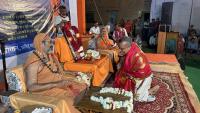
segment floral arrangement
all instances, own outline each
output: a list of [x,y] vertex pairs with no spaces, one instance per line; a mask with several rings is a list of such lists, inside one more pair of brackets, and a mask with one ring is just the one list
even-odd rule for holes
[[79,82],[84,81],[82,82],[86,83],[89,87],[91,83],[91,76],[90,78],[87,74],[80,72],[78,72],[78,76],[76,76],[76,77]]
[[86,54],[87,53],[91,53],[92,54],[92,58],[96,59],[100,59],[100,53],[98,51],[92,50],[87,50]]
[[96,97],[98,96],[92,96],[89,98],[93,101],[101,103],[101,105],[102,105],[104,109],[110,109],[115,110],[113,109],[127,108],[127,112],[130,113],[133,111],[133,93],[129,91],[126,91],[123,89],[108,87],[104,87],[106,88],[102,88],[99,92],[101,94],[106,93],[110,93],[118,95],[122,95],[126,97],[127,97],[131,98],[129,100],[121,101],[117,101],[113,100],[113,98],[112,97],[108,97],[104,98],[102,96]]
[[52,113],[52,109],[51,108],[47,108],[41,107],[43,108],[38,108],[34,109],[35,110],[31,112],[33,113]]

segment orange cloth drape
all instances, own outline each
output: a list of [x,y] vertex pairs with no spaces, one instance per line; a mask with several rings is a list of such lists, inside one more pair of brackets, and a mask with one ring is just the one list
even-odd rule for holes
[[178,62],[175,55],[171,54],[159,54],[145,53],[145,54],[147,58],[150,63],[173,63],[178,64]]
[[45,106],[53,108],[53,113],[69,113],[69,108],[68,108],[66,99],[64,98],[55,97],[45,96],[38,94],[22,93],[17,93],[15,94],[14,94],[9,97],[10,99],[11,104],[13,108],[18,109],[19,109],[23,108],[27,106],[38,105]]
[[112,62],[111,61],[108,56],[102,56],[101,59],[90,62],[91,61],[83,61],[73,62],[73,58],[71,54],[70,50],[64,38],[65,37],[60,37],[55,40],[55,51],[57,58],[58,56],[59,61],[64,63],[64,70],[74,71],[87,72],[92,73],[93,77],[94,75],[93,84],[95,86],[100,86],[106,78],[108,76],[109,72],[113,72]]
[[98,86],[102,85],[102,84],[107,77],[109,73],[109,72],[113,72],[112,62],[111,61],[108,56],[102,56],[101,59],[94,61],[79,61],[75,63],[66,63],[64,64],[64,68],[65,70],[78,71],[89,73],[91,73],[93,76],[93,84],[94,86]]
[[[54,8],[55,6],[59,6],[60,2],[60,0],[51,0],[51,7]],[[54,16],[58,16],[58,10],[54,12]]]
[[69,47],[66,43],[66,41],[64,37],[59,37],[55,39],[55,54],[60,62],[64,63],[65,62],[72,62],[70,63],[74,62],[73,56]]

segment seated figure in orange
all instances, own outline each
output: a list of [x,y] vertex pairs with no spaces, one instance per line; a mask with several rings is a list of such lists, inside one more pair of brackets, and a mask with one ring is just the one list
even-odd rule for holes
[[119,59],[118,55],[119,51],[119,49],[115,43],[114,45],[114,43],[110,38],[109,40],[108,31],[107,27],[103,27],[102,29],[101,27],[101,32],[97,38],[96,46],[98,51],[100,51],[100,53],[108,55],[112,60],[113,61],[116,63],[118,63]]
[[64,71],[62,69],[54,54],[52,53],[53,49],[53,44],[50,38],[44,34],[39,34],[35,37],[34,42],[35,51],[29,56],[24,66],[24,68],[26,76],[26,83],[28,92],[30,92],[34,94],[38,94],[44,96],[48,96],[53,97],[60,98],[64,99],[65,103],[66,103],[64,107],[65,107],[68,113],[79,113],[79,112],[73,105],[75,100],[79,98],[84,92],[87,87],[86,84],[80,83],[77,82],[76,77],[73,73]]

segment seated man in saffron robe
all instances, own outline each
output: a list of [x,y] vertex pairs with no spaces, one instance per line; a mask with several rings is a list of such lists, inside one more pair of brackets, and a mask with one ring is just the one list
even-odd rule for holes
[[109,39],[107,27],[102,27],[101,29],[101,33],[98,35],[96,44],[97,50],[101,52],[102,54],[106,54],[109,55],[112,60],[116,62],[114,63],[118,63],[119,59],[118,55],[119,51],[118,47],[117,47],[111,39]]
[[125,37],[124,38],[120,40],[119,44],[120,52],[120,56],[123,56],[124,58],[122,65],[116,76],[114,83],[114,87],[121,88],[126,89],[124,90],[132,91],[136,96],[135,100],[140,101],[150,102],[155,100],[155,96],[153,96],[157,91],[159,88],[159,86],[154,86],[156,87],[151,88],[151,84],[153,75],[149,64],[147,59],[145,55],[135,42],[131,43],[131,38]]
[[66,106],[68,113],[79,113],[79,112],[73,105],[74,101],[83,93],[86,88],[86,84],[78,83],[76,80],[76,76],[72,75],[73,73],[63,71],[61,66],[56,57],[52,53],[53,49],[53,45],[50,38],[44,34],[39,34],[35,37],[34,42],[35,51],[28,57],[28,58],[24,66],[26,77],[26,83],[28,91],[33,93],[36,94],[40,94],[46,96],[50,96],[64,99],[66,102]]

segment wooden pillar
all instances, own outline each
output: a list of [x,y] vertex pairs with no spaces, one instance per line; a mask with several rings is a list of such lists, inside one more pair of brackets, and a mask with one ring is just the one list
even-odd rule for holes
[[85,10],[86,12],[85,7],[85,0],[77,0],[77,7],[78,21],[78,26],[80,34],[85,34],[86,32],[86,15]]

